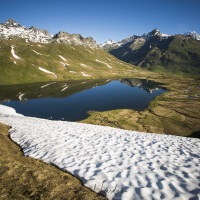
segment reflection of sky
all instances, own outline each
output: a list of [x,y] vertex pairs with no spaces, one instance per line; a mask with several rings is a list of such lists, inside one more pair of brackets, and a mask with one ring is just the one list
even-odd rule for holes
[[117,109],[120,109],[127,108],[125,109],[143,110],[148,107],[149,102],[156,96],[162,94],[165,90],[156,90],[151,93],[149,93],[141,88],[137,87],[131,87],[118,81],[113,81],[109,83],[102,86],[99,86],[76,93],[67,97],[59,98],[53,98],[33,99],[25,101],[15,101],[5,102],[4,104],[15,108],[17,112],[21,113],[28,116],[32,116],[44,118],[62,119],[63,117],[65,120],[74,121],[81,120],[87,116],[86,113],[91,110],[102,111]]

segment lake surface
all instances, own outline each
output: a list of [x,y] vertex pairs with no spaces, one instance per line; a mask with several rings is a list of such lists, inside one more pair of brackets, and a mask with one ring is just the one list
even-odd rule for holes
[[157,96],[167,91],[158,84],[148,80],[132,79],[121,79],[119,80],[92,80],[69,82],[60,82],[40,83],[20,85],[10,86],[0,86],[0,103],[14,108],[17,112],[27,116],[31,116],[41,118],[57,120],[78,121],[88,117],[88,111],[104,111],[116,109],[131,109],[139,111],[146,109],[151,101]]

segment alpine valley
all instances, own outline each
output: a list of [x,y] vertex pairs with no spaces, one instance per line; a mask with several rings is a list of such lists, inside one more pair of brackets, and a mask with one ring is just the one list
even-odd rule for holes
[[[140,36],[132,36],[119,42],[108,41],[99,46],[92,37],[84,37],[79,34],[71,34],[62,31],[52,36],[48,31],[38,29],[34,27],[27,28],[11,19],[0,25],[0,86],[8,88],[12,85],[21,84],[23,89],[23,84],[45,82],[45,88],[50,90],[48,86],[53,82],[58,82],[57,86],[60,87],[61,81],[70,82],[77,80],[83,82],[80,80],[100,79],[109,80],[126,78],[125,83],[134,87],[135,83],[132,78],[151,80],[158,83],[168,91],[156,97],[144,111],[137,111],[128,109],[114,110],[102,112],[93,111],[88,118],[81,122],[117,127],[123,129],[127,129],[145,132],[149,132],[188,136],[194,134],[199,134],[200,126],[200,80],[199,76],[200,66],[200,37],[197,33],[193,32],[180,35],[166,35],[161,33],[156,29],[147,34]],[[22,95],[14,91],[13,94]],[[85,88],[88,86],[81,86]]]
[[134,72],[137,71],[143,73],[140,69],[131,65],[124,63],[105,51],[101,48],[99,48],[94,39],[90,37],[85,38],[78,34],[71,34],[64,32],[60,32],[54,35],[49,34],[49,32],[45,30],[40,30],[34,27],[26,28],[15,21],[11,19],[0,25],[0,85],[27,83],[52,81],[67,80],[93,79],[100,78],[123,76],[124,74],[128,75],[130,71]]

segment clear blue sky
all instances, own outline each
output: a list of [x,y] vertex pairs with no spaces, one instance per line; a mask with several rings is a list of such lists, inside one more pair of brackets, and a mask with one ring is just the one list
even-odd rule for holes
[[135,34],[138,35],[148,32],[157,27],[162,33],[170,34],[181,33],[194,30],[200,34],[200,0],[0,0],[0,22],[4,22],[8,19],[12,18],[25,27],[36,26],[37,28],[49,30],[50,34],[54,34],[60,31],[65,31],[71,33],[81,33],[84,37],[91,36],[100,44],[109,39],[116,41],[118,41]]

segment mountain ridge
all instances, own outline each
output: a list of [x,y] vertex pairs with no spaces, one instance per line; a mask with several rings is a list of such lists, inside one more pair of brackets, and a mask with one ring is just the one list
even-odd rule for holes
[[156,28],[151,31],[147,33],[145,33],[141,35],[133,35],[129,37],[123,39],[119,41],[114,41],[111,39],[108,40],[101,44],[98,45],[101,47],[103,47],[108,44],[111,45],[118,44],[116,45],[121,46],[129,42],[132,42],[134,39],[139,38],[147,39],[151,37],[152,36],[158,35],[162,37],[162,38],[166,38],[172,36],[179,35],[190,36],[195,39],[198,40],[200,40],[200,34],[199,34],[195,31],[191,31],[181,34],[173,34],[175,35],[165,34],[162,33]]
[[139,36],[134,35],[121,41],[117,42],[111,42],[111,40],[99,46],[107,51],[122,61],[153,70],[159,67],[163,67],[170,70],[175,71],[180,71],[190,73],[196,72],[200,73],[200,44],[199,35],[195,32],[181,34],[171,35],[163,34],[157,29],[155,29],[150,32],[146,34]]
[[82,35],[78,34],[70,34],[66,32],[61,31],[54,35],[51,35],[48,30],[39,29],[33,26],[29,28],[24,27],[14,20],[10,19],[3,23],[0,23],[0,38],[7,39],[18,37],[19,38],[23,38],[32,42],[49,43],[62,43],[78,45],[84,45],[93,48],[97,48],[97,44],[95,40],[91,37],[86,37],[85,39]]

